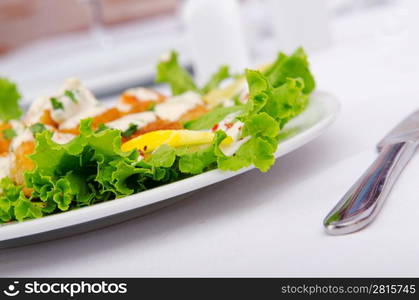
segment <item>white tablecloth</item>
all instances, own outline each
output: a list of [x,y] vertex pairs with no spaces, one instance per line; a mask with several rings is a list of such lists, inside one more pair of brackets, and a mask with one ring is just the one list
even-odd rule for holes
[[180,203],[150,215],[104,229],[73,237],[15,249],[1,250],[0,255],[0,275],[6,276],[419,276],[419,243],[417,239],[419,223],[419,157],[414,158],[402,175],[376,221],[363,231],[350,235],[335,237],[324,234],[321,220],[375,157],[375,144],[393,125],[419,106],[419,63],[414,50],[408,48],[408,42],[401,33],[390,38],[373,38],[369,36],[341,39],[327,50],[311,55],[312,66],[318,82],[318,88],[335,94],[341,102],[342,109],[337,121],[324,135],[300,149],[280,159],[267,174],[253,171],[219,184],[205,188]]

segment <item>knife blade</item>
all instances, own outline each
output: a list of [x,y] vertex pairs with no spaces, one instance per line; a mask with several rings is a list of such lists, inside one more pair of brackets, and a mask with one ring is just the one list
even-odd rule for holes
[[403,120],[389,132],[386,135],[377,145],[378,151],[381,151],[382,147],[389,144],[392,144],[408,140],[414,141],[419,139],[419,110],[412,113],[407,117]]
[[323,222],[326,232],[332,235],[338,235],[351,233],[362,229],[371,223],[378,214],[382,207],[392,188],[400,174],[415,152],[419,142],[419,110],[411,114],[390,131],[377,145],[379,153],[378,157],[359,179],[355,183],[328,214]]

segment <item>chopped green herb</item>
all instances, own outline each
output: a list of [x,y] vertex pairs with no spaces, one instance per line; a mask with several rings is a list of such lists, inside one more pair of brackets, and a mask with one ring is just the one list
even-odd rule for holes
[[131,123],[130,125],[129,123],[129,128],[126,130],[122,132],[122,136],[126,138],[128,138],[135,133],[138,129],[138,125]]
[[74,92],[70,90],[65,90],[64,94],[74,103],[78,103],[78,101],[75,96]]
[[46,130],[46,128],[44,124],[40,123],[36,123],[32,125],[29,128],[33,134],[41,133],[42,132]]
[[96,133],[102,132],[103,131],[107,129],[108,129],[110,128],[103,123],[102,123],[100,124],[99,125],[97,129],[96,128]]
[[148,111],[154,111],[155,109],[156,103],[151,103],[153,104],[150,104],[149,108],[148,106]]
[[64,108],[63,104],[54,97],[53,97],[51,98],[50,99],[51,103],[54,110],[63,109],[64,109]]
[[16,133],[12,128],[7,128],[9,129],[4,129],[3,132],[3,136],[6,140],[10,140],[14,138],[17,134]]

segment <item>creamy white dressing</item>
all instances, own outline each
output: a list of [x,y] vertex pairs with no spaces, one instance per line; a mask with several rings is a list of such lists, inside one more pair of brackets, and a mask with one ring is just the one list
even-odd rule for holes
[[15,131],[17,135],[22,132],[25,128],[24,124],[20,121],[16,120],[10,120],[9,123],[14,131]]
[[227,146],[220,146],[221,151],[227,156],[231,156],[239,150],[239,148],[251,138],[252,137],[248,136],[240,140],[234,142]]
[[75,138],[77,136],[72,134],[66,133],[54,132],[52,139],[55,142],[59,144],[65,144],[69,142]]
[[235,121],[237,122],[233,123],[231,127],[226,129],[221,127],[221,129],[225,131],[228,136],[232,137],[234,141],[237,141],[240,137],[244,123],[240,121]]
[[25,129],[19,133],[17,135],[12,141],[10,148],[12,151],[16,151],[19,146],[23,143],[27,141],[34,141],[34,137],[32,131],[31,133],[30,129],[27,128]]
[[159,93],[149,89],[141,87],[136,87],[138,88],[132,88],[125,91],[124,94],[127,94],[135,97],[140,100],[144,100],[155,101],[159,100],[160,96]]
[[119,101],[116,106],[116,108],[120,111],[125,112],[125,113],[130,111],[132,107],[132,105],[127,103],[124,103]]
[[12,140],[12,141],[9,147],[9,150],[12,151],[16,150],[20,145],[22,143],[25,141],[33,140],[33,134],[27,129],[26,128],[23,123],[17,120],[10,120],[9,123],[14,131],[15,131],[16,135]]
[[[96,113],[98,102],[91,92],[82,85],[79,79],[73,78],[66,80],[64,84],[59,92],[55,97],[58,101],[62,103],[64,109],[51,109],[51,117],[60,125],[68,120],[73,119],[72,125],[74,123],[74,118],[79,114],[84,114],[88,111],[91,112],[88,116],[92,116],[92,113]],[[74,95],[75,101],[70,97],[66,95],[66,91],[70,92]],[[79,117],[78,121],[81,119]]]
[[175,121],[179,119],[183,114],[196,107],[203,104],[203,102],[200,95],[191,91],[186,92],[180,95],[171,97],[166,101],[160,104],[156,105],[154,110],[159,118],[171,121]]
[[50,97],[43,96],[35,99],[32,103],[30,107],[25,116],[24,121],[27,125],[31,125],[35,123],[39,122],[42,115],[46,109],[51,110],[51,104],[49,98]]
[[88,118],[97,116],[101,114],[107,110],[107,108],[98,104],[94,105],[92,105],[84,107],[83,110],[79,111],[78,113],[74,115],[69,117],[59,125],[60,129],[68,129],[75,128],[78,124],[79,126],[80,120],[82,120]]
[[247,82],[246,83],[243,87],[240,92],[239,101],[242,103],[246,103],[248,101],[249,95],[249,90]]
[[[40,121],[40,119],[45,110],[49,110],[53,120],[60,124],[60,128],[66,129],[76,127],[79,123],[80,119],[95,116],[101,113],[106,109],[100,106],[98,101],[90,91],[83,86],[79,79],[75,78],[71,78],[66,80],[60,90],[56,93],[49,96],[40,97],[35,100],[30,107],[26,115],[25,120],[26,125],[31,125]],[[51,98],[54,98],[62,104],[63,109],[53,109],[51,102]],[[74,99],[67,94],[69,91],[74,97]]]
[[240,139],[240,137],[244,123],[240,121],[235,121],[236,117],[241,113],[239,112],[235,112],[226,116],[218,125],[218,129],[225,131],[225,133],[233,139],[233,141],[231,144],[219,147],[226,156],[230,156],[237,152],[241,145],[248,141],[252,137],[248,136]]
[[154,122],[157,118],[154,112],[148,111],[147,112],[143,112],[134,114],[130,114],[111,122],[106,123],[107,126],[111,128],[118,129],[124,131],[128,129],[130,124],[134,124],[138,126],[138,129],[145,127],[148,124]]
[[223,130],[226,131],[226,124],[231,123],[234,121],[235,121],[236,118],[241,112],[236,111],[238,112],[234,112],[227,115],[223,120],[218,123],[218,128]]
[[9,121],[9,122],[16,134],[16,135],[13,139],[10,145],[10,149],[11,151],[15,151],[23,142],[28,141],[32,141],[34,140],[33,133],[27,128],[26,128],[22,122],[15,120],[14,120]]
[[0,156],[0,179],[5,177],[9,176],[11,164],[11,159],[10,155],[6,155],[8,156]]

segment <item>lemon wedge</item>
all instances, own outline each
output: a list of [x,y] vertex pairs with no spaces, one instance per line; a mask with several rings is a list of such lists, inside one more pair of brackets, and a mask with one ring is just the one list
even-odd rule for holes
[[223,100],[232,98],[237,94],[238,94],[245,84],[245,78],[241,77],[229,85],[223,88],[214,89],[205,95],[203,96],[203,100],[207,103],[210,108],[213,108],[220,104]]
[[[213,108],[220,104],[223,100],[228,99],[232,99],[236,95],[243,89],[246,84],[246,80],[245,76],[241,76],[230,84],[225,87],[212,90],[202,97],[207,104],[210,108]],[[270,63],[259,66],[257,69],[258,71],[263,72],[268,69],[271,65]]]
[[[137,149],[145,153],[151,152],[163,144],[169,145],[173,147],[188,146],[193,146],[205,144],[210,144],[213,140],[215,136],[214,132],[210,132],[187,130],[157,130],[139,136],[133,139],[126,142],[122,145],[121,150],[125,152]],[[233,141],[231,137],[227,137],[227,138],[223,140],[222,145],[228,145]]]

